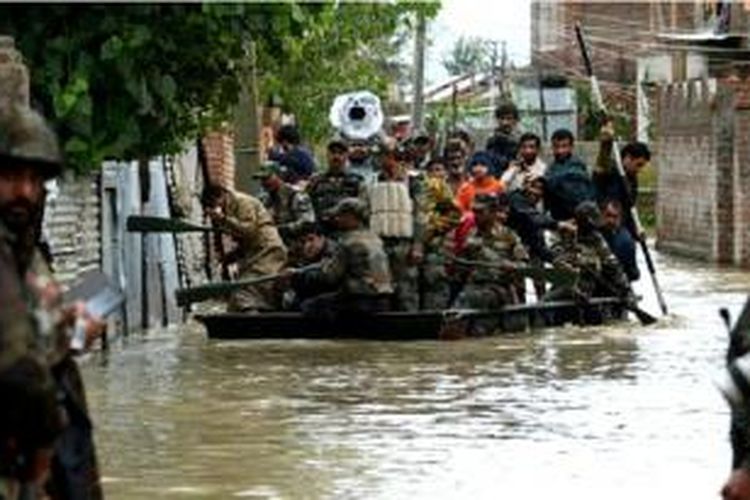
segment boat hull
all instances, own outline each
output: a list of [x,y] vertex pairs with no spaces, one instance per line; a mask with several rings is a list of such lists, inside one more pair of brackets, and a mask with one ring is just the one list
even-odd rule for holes
[[458,310],[379,313],[371,316],[345,317],[332,322],[306,317],[294,312],[246,313],[226,313],[197,315],[196,319],[206,327],[209,339],[363,339],[389,341],[452,339],[493,335],[559,326],[567,323],[591,325],[620,321],[626,318],[626,310],[621,300],[610,298],[596,298],[583,305],[571,302],[552,302],[509,306],[495,311]]

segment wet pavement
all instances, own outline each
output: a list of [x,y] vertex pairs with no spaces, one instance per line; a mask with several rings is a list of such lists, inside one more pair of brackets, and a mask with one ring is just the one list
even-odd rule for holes
[[[671,315],[646,329],[633,322],[601,328],[567,328],[480,340],[404,343],[309,341],[208,342],[198,324],[133,336],[104,357],[92,357],[84,368],[107,494],[114,499],[175,498],[347,498],[388,499],[521,498],[634,499],[668,498],[693,499],[715,498],[729,468],[728,409],[712,382],[722,363],[727,337],[716,310],[725,305],[736,314],[750,288],[750,273],[721,270],[686,261],[662,258],[657,261]],[[643,309],[658,311],[647,276],[636,287],[644,296]]]

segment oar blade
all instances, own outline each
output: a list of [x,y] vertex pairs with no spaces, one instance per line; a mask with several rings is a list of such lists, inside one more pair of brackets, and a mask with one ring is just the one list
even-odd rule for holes
[[127,220],[126,227],[129,232],[147,232],[165,233],[192,232],[207,232],[215,230],[211,227],[194,224],[177,219],[174,219],[152,216],[130,215]]

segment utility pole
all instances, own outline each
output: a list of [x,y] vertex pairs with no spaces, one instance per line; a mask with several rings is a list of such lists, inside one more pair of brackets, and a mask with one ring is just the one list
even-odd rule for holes
[[248,41],[246,48],[247,79],[243,83],[238,104],[235,109],[234,124],[235,186],[239,191],[250,192],[252,187],[252,173],[260,164],[260,134],[261,126],[257,80],[257,68],[256,45],[254,41]]
[[504,39],[502,42],[501,69],[500,94],[503,100],[508,100],[510,96],[510,92],[508,91],[507,78],[507,64],[508,60],[507,49],[507,44]]
[[415,68],[413,105],[411,122],[412,124],[412,130],[418,130],[422,128],[424,120],[424,61],[426,42],[426,20],[425,15],[422,11],[418,11],[417,17],[414,64]]
[[499,81],[497,77],[498,46],[498,42],[494,40],[489,42],[492,46],[491,66],[490,103],[492,109],[494,110],[496,103],[496,95],[499,95]]

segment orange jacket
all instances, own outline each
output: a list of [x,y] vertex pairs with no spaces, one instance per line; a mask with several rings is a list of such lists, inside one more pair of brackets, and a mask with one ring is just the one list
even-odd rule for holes
[[463,213],[471,211],[473,203],[474,197],[481,194],[498,194],[504,191],[504,184],[499,180],[489,175],[478,182],[472,179],[467,181],[460,187],[456,196],[456,203]]

